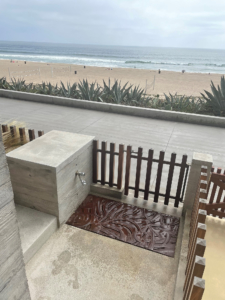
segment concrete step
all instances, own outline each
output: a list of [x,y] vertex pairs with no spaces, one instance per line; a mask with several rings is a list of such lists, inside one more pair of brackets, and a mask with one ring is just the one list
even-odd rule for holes
[[16,205],[16,209],[18,222],[20,233],[21,241],[25,264],[29,261],[42,246],[50,237],[57,229],[57,218],[54,216],[26,207],[20,205]]

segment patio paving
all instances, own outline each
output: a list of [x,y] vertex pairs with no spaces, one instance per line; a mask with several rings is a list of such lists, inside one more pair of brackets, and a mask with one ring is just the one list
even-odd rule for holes
[[83,300],[160,300],[173,300],[173,298],[180,247],[181,233],[181,227],[180,227],[176,250],[174,259],[163,255],[134,246],[65,224],[55,233],[29,262],[26,266],[27,277],[32,300],[72,300],[76,299]]
[[[177,153],[177,161],[180,162],[183,154],[187,154],[189,164],[191,161],[193,152],[207,153],[212,155],[215,167],[225,168],[225,156],[222,149],[225,149],[225,130],[221,128],[167,121],[101,112],[54,105],[30,102],[5,98],[0,98],[0,123],[5,123],[11,120],[18,120],[26,123],[26,127],[35,129],[37,134],[37,130],[44,130],[46,134],[49,130],[58,130],[79,133],[94,136],[101,141],[106,139],[108,143],[115,142],[118,150],[118,144],[122,143],[133,146],[133,150],[137,151],[138,146],[144,147],[143,155],[147,155],[148,148],[154,149],[154,158],[158,158],[160,149],[165,151],[165,159],[169,160],[172,152]],[[164,192],[168,174],[168,166],[164,166],[162,177],[161,192]],[[134,186],[136,162],[132,161],[131,168],[130,184]],[[153,164],[153,169],[151,181],[151,189],[154,190],[157,166]],[[146,166],[143,162],[141,172],[141,184],[140,188],[143,188],[146,171]],[[175,170],[174,180],[178,177],[179,171],[178,166]],[[174,184],[171,191],[175,191],[176,187]],[[133,195],[133,190],[129,192]]]

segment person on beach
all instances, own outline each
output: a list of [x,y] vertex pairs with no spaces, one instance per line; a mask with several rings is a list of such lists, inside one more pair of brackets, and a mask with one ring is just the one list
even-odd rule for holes
[[161,72],[160,68],[158,71],[159,75]]

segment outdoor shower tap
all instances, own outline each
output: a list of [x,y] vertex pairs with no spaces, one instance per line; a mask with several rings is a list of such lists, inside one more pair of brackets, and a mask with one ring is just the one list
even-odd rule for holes
[[76,174],[76,175],[81,176],[85,176],[85,174],[86,173],[77,171]]
[[76,174],[77,175],[78,175],[80,180],[82,184],[82,185],[86,185],[86,181],[81,178],[81,176],[85,176],[85,174],[86,173],[82,172],[77,171]]

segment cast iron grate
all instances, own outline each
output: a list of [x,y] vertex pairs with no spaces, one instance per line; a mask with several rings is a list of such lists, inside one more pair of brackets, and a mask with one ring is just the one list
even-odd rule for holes
[[88,196],[76,211],[72,215],[67,222],[67,224],[108,237],[140,247],[149,250],[172,257],[174,257],[175,249],[179,227],[179,218],[150,210],[103,198],[91,195]]

